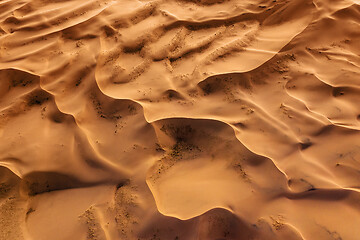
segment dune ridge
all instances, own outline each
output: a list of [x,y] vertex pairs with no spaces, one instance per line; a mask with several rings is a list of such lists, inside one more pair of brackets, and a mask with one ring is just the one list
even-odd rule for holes
[[356,240],[360,234],[360,164],[360,85],[358,81],[360,62],[360,4],[354,0],[243,0],[113,0],[69,1],[47,0],[0,1],[0,239],[108,239],[317,239]]

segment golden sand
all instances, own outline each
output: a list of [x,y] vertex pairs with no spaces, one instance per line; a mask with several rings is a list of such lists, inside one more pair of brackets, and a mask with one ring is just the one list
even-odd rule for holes
[[356,0],[71,0],[1,0],[0,5],[0,240],[115,240],[120,239],[139,240],[218,240],[222,239],[245,240],[360,240],[360,2]]

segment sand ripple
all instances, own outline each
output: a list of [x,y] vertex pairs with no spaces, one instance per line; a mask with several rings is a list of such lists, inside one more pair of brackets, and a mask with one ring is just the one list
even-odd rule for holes
[[356,239],[360,234],[360,163],[360,57],[360,6],[357,0],[236,1],[232,0],[131,0],[107,1],[7,0],[0,3],[0,230],[0,239],[314,239]]

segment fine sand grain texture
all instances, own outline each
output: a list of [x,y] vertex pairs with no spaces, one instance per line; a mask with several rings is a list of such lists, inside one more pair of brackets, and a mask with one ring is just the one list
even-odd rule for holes
[[49,0],[0,0],[0,240],[352,240],[360,240],[360,0]]

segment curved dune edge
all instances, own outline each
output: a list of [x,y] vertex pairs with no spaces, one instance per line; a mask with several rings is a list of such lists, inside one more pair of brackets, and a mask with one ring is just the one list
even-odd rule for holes
[[[189,166],[184,165],[181,167],[177,166],[171,169],[171,172],[166,174],[170,176],[163,176],[160,182],[155,185],[152,181],[148,179],[147,183],[155,199],[159,212],[167,216],[170,216],[178,218],[182,220],[187,220],[198,216],[214,208],[222,208],[231,211],[229,206],[223,205],[231,189],[234,189],[244,187],[243,184],[237,185],[238,176],[231,171],[219,170],[224,167],[217,165],[208,167],[198,163],[199,164],[192,164]],[[225,179],[227,173],[230,174],[235,174]],[[186,183],[180,179],[187,179]],[[235,196],[234,197],[239,198],[238,192]],[[247,191],[243,189],[242,192]]]
[[[351,239],[358,235],[359,215],[359,131],[360,127],[359,82],[359,4],[355,0],[273,1],[194,0],[152,1],[71,1],[26,0],[0,2],[0,230],[0,239],[293,239]],[[344,219],[354,219],[344,227]]]

